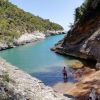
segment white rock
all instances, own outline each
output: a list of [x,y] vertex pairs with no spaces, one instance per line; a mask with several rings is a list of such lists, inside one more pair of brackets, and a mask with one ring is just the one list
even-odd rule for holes
[[45,35],[42,33],[38,33],[40,32],[36,33],[29,33],[31,34],[27,33],[26,33],[22,35],[15,41],[17,44],[21,44],[29,42],[31,42],[41,39],[45,39]]

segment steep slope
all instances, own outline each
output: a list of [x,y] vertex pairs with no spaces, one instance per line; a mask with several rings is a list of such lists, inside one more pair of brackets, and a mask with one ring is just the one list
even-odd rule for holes
[[86,0],[81,7],[80,7],[76,9],[75,18],[75,22],[71,29],[68,32],[68,33],[63,40],[59,41],[53,49],[56,52],[63,54],[71,55],[77,57],[83,58],[85,59],[89,59],[97,61],[96,67],[100,68],[100,0]]
[[63,30],[62,26],[60,26],[60,25],[49,21],[49,19],[44,19],[38,16],[33,15],[30,13],[26,12],[19,8],[15,5],[11,4],[8,0],[0,0],[0,43],[4,42],[3,43],[3,45],[6,45],[6,43],[10,45],[14,40],[15,39],[19,38],[22,34],[27,33],[34,33],[34,31],[38,31],[36,30],[43,32],[47,30]]

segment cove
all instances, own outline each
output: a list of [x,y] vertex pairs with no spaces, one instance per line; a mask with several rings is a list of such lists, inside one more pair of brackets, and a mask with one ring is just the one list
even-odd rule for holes
[[67,66],[68,62],[73,58],[71,58],[68,56],[66,56],[66,57],[55,53],[50,50],[50,48],[54,46],[55,42],[56,43],[64,37],[64,35],[54,35],[56,36],[51,36],[46,38],[46,39],[33,43],[18,47],[15,48],[2,51],[0,51],[0,57],[4,58],[6,60],[12,64],[12,65],[16,66],[21,69],[25,71],[31,75],[36,77],[41,80],[47,85],[51,85],[51,86],[57,83],[58,82],[63,81],[62,72],[63,67],[66,66],[68,73],[68,79],[67,81],[71,82],[75,82],[75,81],[71,73],[72,69]]

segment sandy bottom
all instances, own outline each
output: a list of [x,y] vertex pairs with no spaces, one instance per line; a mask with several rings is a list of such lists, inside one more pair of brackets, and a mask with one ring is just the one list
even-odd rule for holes
[[74,83],[67,82],[69,83],[65,82],[67,83],[59,82],[61,83],[57,83],[57,84],[53,86],[54,91],[56,91],[60,93],[67,94],[68,94],[68,91],[71,90],[71,89],[74,85]]

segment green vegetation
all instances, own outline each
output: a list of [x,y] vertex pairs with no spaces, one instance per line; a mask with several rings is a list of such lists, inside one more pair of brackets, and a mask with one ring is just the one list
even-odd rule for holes
[[1,95],[0,96],[0,100],[8,100],[8,98]]
[[95,9],[99,9],[96,11],[99,11],[100,7],[98,3],[99,0],[85,0],[85,1],[80,7],[76,8],[75,13],[75,22],[78,21],[81,23],[85,21],[83,20],[86,20],[90,18],[92,15],[93,17],[93,12]]
[[11,4],[8,0],[0,0],[0,41],[5,41],[5,40],[9,42],[12,42],[14,38],[16,38],[20,36],[22,34],[26,32],[33,32],[37,30],[41,31],[52,30],[61,30],[63,29],[62,26],[61,26],[58,24],[51,22],[47,19],[42,19],[41,17],[32,15],[31,13],[26,12],[21,9],[20,9],[15,5]]
[[6,73],[3,77],[3,81],[9,82],[10,80],[8,73],[7,75]]

